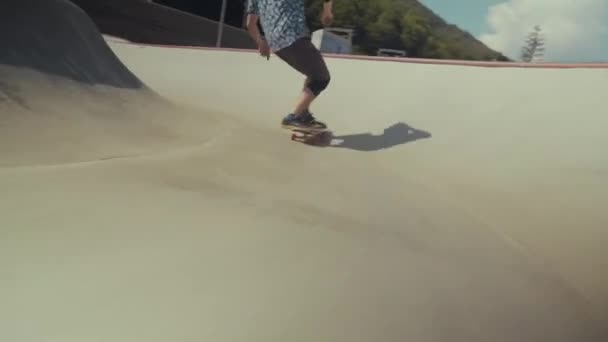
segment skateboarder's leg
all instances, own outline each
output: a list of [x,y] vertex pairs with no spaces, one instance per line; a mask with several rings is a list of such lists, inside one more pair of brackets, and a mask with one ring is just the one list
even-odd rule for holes
[[296,116],[309,113],[309,108],[311,104],[329,84],[331,77],[324,60],[320,52],[312,43],[308,37],[300,39],[290,46],[282,50],[276,52],[276,55],[302,74],[306,76],[303,88],[298,102],[293,112]]

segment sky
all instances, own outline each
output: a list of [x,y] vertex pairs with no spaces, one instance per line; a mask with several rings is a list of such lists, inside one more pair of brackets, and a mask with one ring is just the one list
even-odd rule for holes
[[515,60],[520,60],[520,52],[528,33],[532,32],[535,25],[540,26],[545,39],[545,53],[544,60],[548,62],[589,62],[608,61],[608,0],[459,0],[419,0],[445,20],[469,32],[489,47],[502,53]]

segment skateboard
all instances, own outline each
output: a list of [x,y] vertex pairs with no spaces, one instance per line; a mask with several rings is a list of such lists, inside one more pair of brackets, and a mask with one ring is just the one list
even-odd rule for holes
[[323,129],[312,129],[310,130],[298,128],[285,128],[292,131],[291,140],[301,142],[309,145],[322,146],[326,146],[330,144],[333,137],[333,133],[329,130],[327,128]]

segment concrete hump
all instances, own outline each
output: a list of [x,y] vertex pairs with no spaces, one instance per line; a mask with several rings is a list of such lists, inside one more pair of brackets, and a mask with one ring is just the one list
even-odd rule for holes
[[143,84],[117,57],[106,43],[97,27],[82,9],[68,0],[1,0],[0,6],[0,65],[28,68],[44,73],[71,79],[82,83],[95,85],[100,84],[123,88],[143,88]]

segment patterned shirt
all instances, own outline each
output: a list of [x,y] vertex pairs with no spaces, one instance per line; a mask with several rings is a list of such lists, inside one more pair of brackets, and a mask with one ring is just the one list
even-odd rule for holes
[[265,35],[265,39],[268,43],[270,48],[273,52],[280,50],[291,45],[297,40],[310,34],[306,22],[304,0],[247,0],[247,4],[246,13],[255,14],[260,18],[260,22]]

